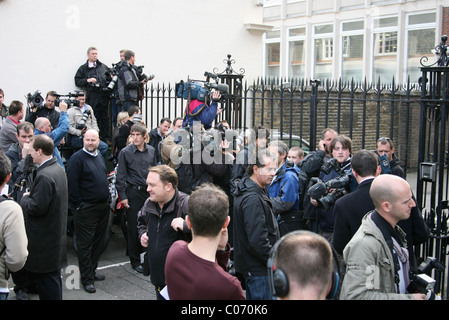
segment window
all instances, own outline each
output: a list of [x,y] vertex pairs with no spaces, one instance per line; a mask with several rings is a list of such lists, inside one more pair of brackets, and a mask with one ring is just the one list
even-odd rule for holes
[[264,41],[265,43],[265,77],[279,77],[280,75],[280,30],[276,31],[273,31],[265,33]]
[[341,30],[342,30],[342,69],[341,76],[343,80],[352,80],[359,82],[363,80],[363,67],[364,69],[363,61],[364,39],[363,30],[364,32],[364,21],[355,21],[353,22],[343,22]]
[[314,26],[314,67],[313,76],[314,78],[323,80],[325,79],[332,78],[333,48],[333,25],[331,24],[324,25]]
[[398,24],[398,17],[387,17],[385,18],[375,18],[373,22],[373,78],[372,80],[376,82],[380,79],[381,83],[390,83],[393,78],[397,76],[397,50],[398,32],[397,28]]
[[304,27],[298,28],[289,29],[288,34],[288,58],[289,64],[288,77],[297,77],[304,78],[305,76],[305,28]]
[[420,59],[425,56],[429,58],[427,65],[429,65],[434,62],[433,55],[431,51],[436,45],[436,12],[429,13],[411,14],[407,17],[406,24],[406,28],[407,36],[406,40],[407,46],[407,55],[406,59],[407,63],[406,68],[406,80],[409,76],[411,82],[417,83],[422,74],[420,68]]

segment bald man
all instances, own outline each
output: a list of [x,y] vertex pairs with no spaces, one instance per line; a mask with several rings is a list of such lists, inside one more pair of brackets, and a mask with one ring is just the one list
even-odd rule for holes
[[406,289],[409,283],[409,268],[408,253],[406,246],[405,234],[397,224],[401,220],[408,219],[412,208],[416,206],[410,187],[407,181],[397,176],[386,174],[375,177],[370,189],[370,196],[376,209],[364,216],[361,226],[345,248],[343,254],[347,267],[341,290],[340,299],[395,300],[411,299],[421,300],[425,299],[425,294],[408,294]]
[[109,217],[109,187],[107,179],[107,171],[104,159],[100,154],[98,148],[100,140],[98,131],[94,129],[90,129],[86,131],[83,139],[84,147],[72,155],[69,160],[67,169],[68,175],[68,186],[69,202],[71,209],[75,211],[74,220],[77,250],[78,259],[81,276],[81,282],[84,288],[89,293],[97,292],[93,282],[104,280],[104,276],[96,273],[96,269],[98,264],[99,259],[105,248],[108,219]]
[[34,133],[35,135],[44,134],[48,136],[53,140],[54,146],[54,150],[53,155],[58,163],[64,168],[64,166],[58,147],[59,144],[68,132],[70,123],[67,112],[67,105],[65,102],[61,102],[60,105],[59,122],[57,127],[53,128],[49,119],[45,117],[39,117],[34,121],[35,128]]

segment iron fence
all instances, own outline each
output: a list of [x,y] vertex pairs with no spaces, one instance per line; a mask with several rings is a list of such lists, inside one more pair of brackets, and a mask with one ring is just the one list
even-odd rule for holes
[[[437,77],[425,73],[434,72],[430,70],[423,71],[423,78],[428,80],[422,86],[409,80],[404,84],[396,84],[394,77],[390,84],[347,81],[322,81],[299,79],[257,79],[251,82],[233,82],[232,86],[235,94],[222,102],[224,110],[215,121],[226,119],[234,130],[250,128],[256,125],[264,125],[285,135],[289,146],[299,137],[299,144],[314,150],[321,137],[321,130],[331,127],[341,134],[349,136],[353,143],[353,150],[364,149],[374,150],[379,137],[389,137],[394,141],[396,154],[399,158],[405,171],[412,169],[418,171],[416,194],[419,206],[431,231],[431,239],[417,250],[421,258],[433,256],[447,266],[448,215],[449,207],[447,182],[448,178],[447,167],[449,143],[446,132],[448,114],[446,108],[448,96],[446,90],[448,86],[446,69],[440,70],[437,90]],[[146,85],[144,98],[141,102],[144,119],[149,129],[156,127],[160,119],[166,117],[173,119],[184,115],[187,101],[176,96],[176,83]],[[422,163],[438,163],[438,175],[435,181],[427,181],[420,176]],[[447,269],[445,273],[433,274],[437,281],[437,291],[448,297]]]

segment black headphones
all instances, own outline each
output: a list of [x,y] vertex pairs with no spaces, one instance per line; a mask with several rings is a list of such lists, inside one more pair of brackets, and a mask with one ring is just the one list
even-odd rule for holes
[[[269,278],[270,288],[272,296],[280,297],[284,297],[288,295],[289,289],[289,282],[287,274],[281,269],[276,269],[274,265],[274,261],[278,248],[287,237],[297,234],[302,234],[305,232],[300,230],[298,231],[294,231],[287,234],[277,241],[270,251],[269,257],[267,263],[268,274]],[[336,269],[332,273],[332,284],[328,294],[326,297],[327,300],[332,300],[336,298],[340,285],[340,264],[338,260],[337,254],[335,250],[331,244],[332,255],[336,265]]]

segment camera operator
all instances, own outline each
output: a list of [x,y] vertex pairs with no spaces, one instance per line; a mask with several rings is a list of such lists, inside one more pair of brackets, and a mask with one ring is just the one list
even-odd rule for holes
[[[67,111],[69,118],[70,126],[68,132],[68,138],[67,144],[72,147],[81,149],[83,146],[83,138],[86,131],[90,129],[94,129],[98,132],[99,128],[98,127],[96,118],[92,107],[86,103],[85,104],[86,98],[84,94],[83,96],[83,91],[77,91],[78,95],[75,99],[79,102],[79,106],[77,105],[73,106]],[[99,144],[98,149],[103,157],[105,158],[108,147],[106,143],[100,140]]]
[[149,79],[144,75],[138,74],[138,70],[135,64],[136,59],[134,51],[129,50],[124,51],[124,60],[121,64],[118,80],[118,91],[123,110],[127,111],[130,106],[138,105],[140,99],[139,94],[139,90],[142,90],[144,86]]
[[[329,150],[335,160],[331,159],[332,162],[327,162],[322,168],[319,177],[319,179],[325,183],[342,176],[351,174],[350,162],[352,149],[352,142],[350,138],[343,135],[340,135],[332,141]],[[317,209],[317,220],[320,234],[324,237],[331,243],[332,243],[334,224],[334,216],[333,211],[334,207],[334,203],[330,203],[327,208],[320,206],[319,199],[316,199],[311,196],[310,201]],[[356,181],[353,179],[349,179],[347,185],[340,189],[342,192],[347,193],[356,188]],[[332,192],[332,190],[328,190],[328,194]],[[338,196],[342,196],[344,194],[339,193]]]
[[200,121],[206,130],[212,128],[212,123],[215,119],[217,115],[221,113],[224,110],[218,105],[217,101],[219,101],[221,97],[220,91],[214,90],[211,95],[212,99],[207,99],[203,102],[196,99],[192,99],[189,104],[185,111],[185,116],[183,126],[192,126],[194,121]]
[[52,127],[55,128],[58,126],[59,118],[59,113],[57,109],[56,111],[55,105],[55,101],[57,98],[56,91],[49,91],[46,96],[45,100],[45,104],[41,107],[37,106],[31,106],[31,113],[27,114],[25,121],[26,120],[34,125],[36,119],[40,117],[44,117],[49,119]]
[[389,300],[408,299],[424,300],[426,295],[421,293],[409,294],[406,289],[409,281],[409,261],[406,246],[405,235],[401,228],[397,226],[397,222],[409,218],[411,210],[416,204],[413,198],[410,186],[407,181],[397,176],[389,174],[383,174],[376,177],[372,183],[369,193],[376,209],[365,215],[357,232],[345,248],[343,254],[346,265],[346,272],[341,289],[340,298],[345,299]]
[[94,47],[89,47],[87,53],[88,59],[85,64],[81,65],[78,69],[74,78],[76,86],[85,90],[87,96],[86,101],[92,108],[95,114],[95,117],[98,122],[98,126],[100,131],[100,139],[107,143],[110,142],[109,137],[109,126],[108,111],[110,96],[110,92],[106,89],[108,84],[106,77],[106,73],[108,72],[109,68],[98,60],[98,50]]

